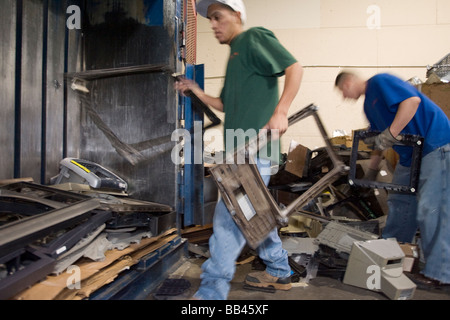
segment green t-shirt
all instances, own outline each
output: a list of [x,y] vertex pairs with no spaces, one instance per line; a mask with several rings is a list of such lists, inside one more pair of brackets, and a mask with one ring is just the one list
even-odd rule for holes
[[[231,151],[239,141],[235,139],[234,145],[230,146],[232,139],[226,138],[230,131],[236,132],[241,131],[251,136],[251,133],[258,134],[260,129],[268,123],[279,101],[278,77],[283,76],[286,69],[297,61],[281,44],[272,32],[262,27],[256,27],[248,30],[237,36],[231,43],[231,49],[226,74],[224,86],[220,97],[224,105],[225,119],[224,127],[226,152]],[[274,159],[270,152],[270,146],[265,152],[261,149],[260,156],[268,155]],[[279,160],[279,151],[275,158]]]

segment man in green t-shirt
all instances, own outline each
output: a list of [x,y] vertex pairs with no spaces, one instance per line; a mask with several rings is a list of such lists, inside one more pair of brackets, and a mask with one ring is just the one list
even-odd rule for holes
[[[209,96],[193,82],[188,80],[180,80],[177,84],[177,89],[181,91],[192,90],[205,104],[225,113],[225,146],[227,152],[232,152],[237,147],[236,142],[259,133],[260,130],[270,130],[272,135],[281,136],[288,129],[288,111],[299,90],[303,74],[303,69],[293,56],[282,46],[271,31],[260,27],[244,31],[243,25],[246,19],[245,7],[241,0],[200,0],[196,6],[199,14],[209,19],[216,39],[222,44],[230,46],[230,55],[223,89],[220,97]],[[213,223],[214,232],[210,239],[210,258],[202,265],[201,286],[193,298],[208,300],[218,300],[227,299],[231,282],[235,272],[235,263],[245,244],[245,239],[223,202],[219,201],[216,207]],[[257,250],[260,257],[266,265],[266,271],[248,274],[245,284],[256,287],[271,287],[282,290],[287,290],[291,288],[290,278],[291,270],[289,266],[287,253],[282,246],[276,227]],[[270,179],[270,168],[271,162],[266,159],[276,160],[279,155],[279,149],[260,151],[257,164],[262,177],[267,186]],[[284,89],[280,97],[278,89],[278,77],[285,75]],[[238,137],[241,133],[245,137]]]

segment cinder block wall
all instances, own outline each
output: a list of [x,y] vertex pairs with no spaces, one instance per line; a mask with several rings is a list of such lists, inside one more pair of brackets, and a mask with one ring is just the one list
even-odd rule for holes
[[[344,101],[334,87],[335,76],[343,69],[350,69],[367,78],[381,72],[390,72],[406,80],[416,76],[426,81],[426,66],[436,63],[450,52],[449,42],[450,36],[450,0],[277,0],[244,0],[247,8],[248,22],[245,27],[262,26],[272,30],[283,44],[293,53],[305,68],[305,73],[301,90],[291,109],[291,113],[299,110],[312,102],[319,104],[321,117],[330,135],[336,130],[344,130],[349,134],[355,129],[364,128],[367,123],[362,111],[362,99],[357,102]],[[198,52],[197,63],[205,65],[205,89],[209,94],[218,95],[222,87],[229,50],[227,46],[219,45],[211,32],[209,21],[199,16],[198,21]],[[292,139],[311,148],[323,146],[322,140],[312,121],[306,120],[289,129],[282,140],[282,152],[286,152]],[[205,140],[206,150],[223,150],[221,134],[222,127],[206,133]],[[282,88],[284,79],[280,78],[280,88]]]

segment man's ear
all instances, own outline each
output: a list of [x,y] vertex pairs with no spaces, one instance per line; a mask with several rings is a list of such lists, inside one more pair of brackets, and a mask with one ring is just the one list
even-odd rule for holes
[[239,18],[240,23],[243,24],[241,16],[241,12],[235,12],[235,15],[236,13],[238,20]]
[[350,84],[349,85],[349,81],[346,81],[349,79],[345,79],[341,84],[341,88],[344,89],[348,89]]
[[346,77],[348,78],[344,79],[341,85],[342,89],[349,89],[351,87],[352,83],[352,78],[350,77]]

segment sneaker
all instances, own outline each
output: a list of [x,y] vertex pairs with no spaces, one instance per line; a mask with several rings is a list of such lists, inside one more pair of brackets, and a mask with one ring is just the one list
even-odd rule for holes
[[443,283],[438,280],[431,279],[420,273],[405,273],[406,276],[416,284],[419,289],[430,290],[430,289],[434,289],[443,290],[447,292],[450,292],[450,284]]
[[271,287],[278,290],[290,290],[292,286],[291,283],[290,277],[284,278],[280,278],[269,275],[267,272],[264,271],[260,272],[256,272],[248,274],[245,280],[245,283],[250,286],[261,288],[269,288]]

